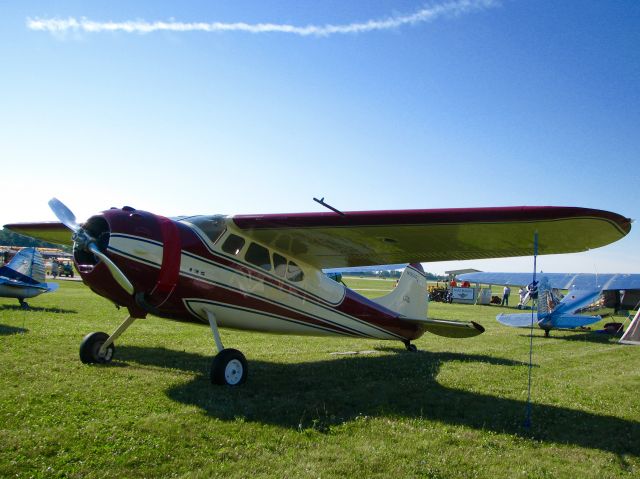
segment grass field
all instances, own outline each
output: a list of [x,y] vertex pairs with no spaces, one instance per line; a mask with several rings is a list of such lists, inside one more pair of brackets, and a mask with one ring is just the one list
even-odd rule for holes
[[[528,331],[502,327],[493,318],[503,307],[431,303],[430,317],[478,321],[487,331],[477,338],[458,340],[426,335],[416,342],[419,353],[406,353],[401,343],[369,340],[280,336],[222,330],[223,343],[246,353],[250,368],[248,382],[240,388],[212,387],[208,373],[214,347],[208,327],[150,318],[136,322],[116,343],[116,359],[108,366],[85,366],[78,360],[78,346],[86,332],[112,331],[127,315],[77,282],[63,281],[59,291],[30,300],[32,311],[19,310],[17,300],[0,299],[0,477],[332,477],[437,478],[640,477],[640,348],[615,344],[615,339],[582,332],[555,331],[548,340],[535,331],[531,430],[524,430],[529,351]],[[384,293],[394,282],[346,278],[348,283],[370,297]],[[348,351],[374,351],[364,354],[331,355]]]

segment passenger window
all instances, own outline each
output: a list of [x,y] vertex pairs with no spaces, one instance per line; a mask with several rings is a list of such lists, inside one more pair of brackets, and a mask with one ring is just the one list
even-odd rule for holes
[[273,253],[273,260],[274,270],[277,275],[284,278],[286,273],[287,265],[287,261],[284,257],[277,253]]
[[288,264],[287,275],[287,279],[293,282],[297,282],[302,281],[303,277],[303,273],[302,271],[297,264],[291,261]]
[[222,250],[227,253],[234,255],[238,255],[240,251],[241,251],[243,247],[245,242],[244,238],[238,236],[231,233],[222,245]]
[[255,243],[251,243],[248,248],[245,257],[246,261],[259,267],[269,272],[272,268],[268,249],[262,246]]

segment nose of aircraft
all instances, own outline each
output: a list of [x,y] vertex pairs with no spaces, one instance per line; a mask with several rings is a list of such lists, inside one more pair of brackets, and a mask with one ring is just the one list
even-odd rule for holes
[[[73,232],[74,246],[74,254],[81,255],[81,260],[89,260],[89,264],[96,264],[99,260],[103,262],[117,283],[131,296],[134,292],[134,287],[125,275],[111,259],[107,256],[106,251],[109,240],[109,225],[104,216],[98,215],[91,218],[84,226],[80,226],[77,222],[74,213],[61,202],[55,198],[49,200],[49,205],[60,221]],[[94,257],[92,262],[91,254]]]

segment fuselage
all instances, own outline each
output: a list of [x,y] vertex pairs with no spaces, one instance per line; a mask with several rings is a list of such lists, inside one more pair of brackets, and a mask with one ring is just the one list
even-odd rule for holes
[[207,314],[213,314],[220,327],[305,335],[338,335],[387,339],[417,339],[425,331],[418,325],[401,321],[397,313],[364,297],[327,277],[320,269],[297,260],[290,245],[285,245],[285,238],[272,244],[260,244],[250,238],[228,218],[223,216],[200,216],[172,219],[129,208],[108,210],[88,220],[84,227],[95,239],[100,249],[114,261],[134,286],[135,294],[130,296],[116,283],[104,264],[87,252],[75,250],[74,258],[83,280],[93,291],[128,309],[133,317],[143,317],[148,313],[172,319],[208,323]]
[[14,298],[19,299],[26,299],[34,297],[39,295],[48,291],[46,287],[31,286],[19,285],[13,285],[5,283],[0,285],[0,297]]

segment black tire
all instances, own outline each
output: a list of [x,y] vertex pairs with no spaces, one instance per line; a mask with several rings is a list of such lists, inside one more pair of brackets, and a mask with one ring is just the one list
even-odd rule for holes
[[238,386],[242,384],[246,381],[248,369],[247,361],[242,353],[235,349],[224,349],[214,357],[212,364],[210,379],[213,384],[233,386]]
[[104,356],[99,355],[100,348],[109,337],[109,335],[103,332],[94,332],[85,336],[80,345],[80,358],[82,362],[86,364],[107,363],[111,361],[115,353],[115,347],[113,343],[108,347]]

